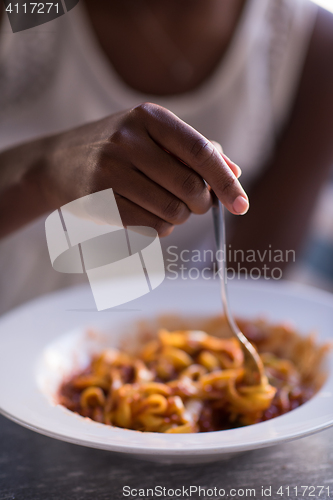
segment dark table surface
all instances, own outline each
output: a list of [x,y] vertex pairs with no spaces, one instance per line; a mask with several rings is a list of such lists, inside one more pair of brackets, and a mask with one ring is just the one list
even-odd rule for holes
[[[0,499],[35,500],[43,499],[76,500],[100,500],[109,499],[140,498],[139,493],[127,496],[123,495],[129,490],[122,490],[126,486],[137,489],[144,488],[166,487],[166,491],[160,490],[162,495],[148,493],[144,498],[188,498],[190,485],[206,489],[206,495],[201,490],[201,496],[193,490],[191,498],[197,499],[216,498],[255,498],[294,499],[298,498],[317,499],[333,498],[333,428],[321,432],[315,435],[288,443],[246,453],[227,461],[204,465],[187,466],[179,465],[163,465],[140,461],[108,452],[65,443],[38,434],[24,428],[0,416]],[[185,491],[177,490],[173,496],[167,489],[181,489],[185,487]],[[311,486],[316,488],[301,489],[301,486]],[[218,493],[219,488],[225,490],[225,497],[222,492]],[[208,490],[217,487],[216,493]],[[261,494],[263,486],[267,495]],[[320,490],[319,485],[325,488]]]

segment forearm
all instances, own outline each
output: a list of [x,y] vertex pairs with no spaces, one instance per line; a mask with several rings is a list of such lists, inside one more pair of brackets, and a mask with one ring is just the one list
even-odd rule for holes
[[107,136],[104,122],[100,121],[54,135],[40,138],[8,149],[0,153],[0,238],[4,237],[40,216],[54,210],[78,197],[88,193],[90,187],[85,184],[80,192],[81,183],[86,183],[86,170],[90,168],[91,159],[100,144]]
[[0,153],[0,237],[3,237],[16,230],[51,209],[46,198],[43,183],[43,171],[46,161],[47,139],[41,139],[11,148]]

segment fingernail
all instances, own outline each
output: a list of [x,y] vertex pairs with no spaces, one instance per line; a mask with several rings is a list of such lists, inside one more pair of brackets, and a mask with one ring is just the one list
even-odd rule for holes
[[234,211],[239,214],[242,215],[243,215],[247,212],[249,208],[249,204],[248,200],[244,197],[240,195],[234,201],[232,206]]

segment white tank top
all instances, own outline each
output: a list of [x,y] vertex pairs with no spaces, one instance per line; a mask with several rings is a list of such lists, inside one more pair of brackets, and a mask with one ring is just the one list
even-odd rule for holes
[[[242,183],[246,189],[254,181],[275,145],[276,138],[290,112],[316,16],[317,8],[310,0],[248,0],[230,45],[223,59],[209,78],[195,90],[178,96],[158,97],[137,92],[124,84],[101,51],[90,26],[83,5],[79,5],[67,14],[49,23],[21,33],[13,34],[5,15],[0,34],[0,149],[47,134],[56,133],[134,106],[145,101],[155,102],[169,109],[209,138],[220,142],[226,154],[239,164],[243,170]],[[44,231],[45,216],[1,241],[0,246],[0,313],[39,294],[85,280],[81,275],[60,274],[53,270],[49,259]],[[164,248],[170,245],[191,249],[205,246],[212,232],[210,213],[203,216],[193,216],[182,226],[178,226],[170,236],[162,240]]]

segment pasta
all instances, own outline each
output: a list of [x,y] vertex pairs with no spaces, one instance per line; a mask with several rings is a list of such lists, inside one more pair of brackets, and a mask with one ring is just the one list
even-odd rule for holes
[[243,352],[236,338],[225,338],[227,328],[224,319],[220,317],[206,323],[206,331],[189,329],[168,330],[159,328],[157,337],[147,342],[138,354],[112,349],[105,350],[92,359],[90,366],[83,372],[75,375],[61,385],[59,392],[59,403],[83,416],[104,424],[141,431],[172,433],[186,433],[216,431],[260,422],[283,414],[299,406],[312,397],[323,381],[323,374],[320,367],[328,346],[316,346],[313,336],[302,338],[292,328],[282,325],[272,326],[263,321],[252,322],[238,321],[240,328],[258,350],[263,362],[268,382],[262,385],[247,386],[244,377],[244,365]]

